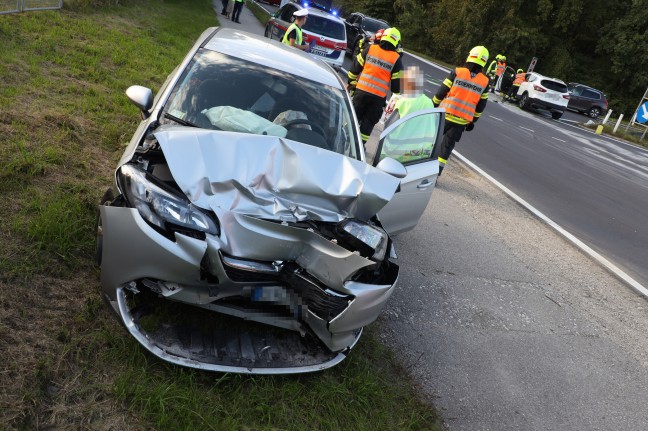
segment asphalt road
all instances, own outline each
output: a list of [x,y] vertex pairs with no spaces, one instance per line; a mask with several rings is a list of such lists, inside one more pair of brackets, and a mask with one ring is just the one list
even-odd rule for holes
[[[455,149],[560,225],[621,268],[644,286],[648,286],[648,150],[600,136],[573,126],[574,122],[586,122],[588,118],[578,113],[566,112],[560,121],[553,121],[548,114],[523,111],[513,104],[501,102],[501,98],[492,95],[484,114],[472,133],[466,133]],[[418,65],[426,74],[427,94],[432,95],[448,73],[414,58],[406,56],[406,65]]]
[[[372,326],[414,378],[422,394],[432,400],[449,430],[547,430],[566,431],[603,430],[646,431],[648,422],[648,337],[648,304],[616,278],[484,179],[453,158],[433,193],[431,202],[417,228],[394,238],[401,272],[398,286],[377,324]],[[515,108],[491,103],[481,123],[458,144],[458,150],[504,183],[512,176],[507,185],[543,210],[543,196],[560,198],[577,210],[581,205],[597,205],[584,196],[569,197],[570,190],[581,186],[588,197],[606,179],[633,162],[639,187],[645,174],[641,173],[642,152],[615,143],[591,142],[591,136]],[[432,92],[446,73],[426,68]],[[261,35],[263,28],[244,15],[241,28]],[[589,206],[584,220],[574,222],[577,229],[598,219]],[[610,190],[615,200],[628,184]],[[572,175],[581,182],[565,188],[563,180],[573,182]],[[601,190],[595,201],[606,200]],[[549,198],[547,213],[555,206]],[[541,191],[527,196],[526,189]]]

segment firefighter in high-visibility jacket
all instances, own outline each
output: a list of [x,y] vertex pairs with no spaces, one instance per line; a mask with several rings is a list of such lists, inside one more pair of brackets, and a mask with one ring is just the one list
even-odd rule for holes
[[482,46],[476,46],[470,52],[464,67],[457,67],[443,82],[433,99],[434,105],[446,109],[444,135],[438,159],[440,176],[456,144],[460,139],[464,130],[471,131],[474,127],[474,123],[479,119],[487,104],[489,79],[482,71],[488,59],[489,54],[487,49]]
[[491,63],[486,71],[486,75],[490,78],[490,87],[492,92],[499,77],[505,71],[506,67],[506,58],[504,55],[498,54],[495,58]]
[[353,97],[352,102],[360,127],[362,142],[366,143],[370,136],[374,126],[380,119],[385,106],[388,93],[400,94],[400,79],[402,75],[403,67],[397,48],[401,39],[399,30],[395,28],[385,30],[378,44],[372,44],[366,47],[361,53],[357,55],[348,73],[348,88]]
[[506,98],[514,103],[517,98],[517,94],[521,84],[525,81],[526,74],[523,69],[518,69],[514,80],[509,90]]

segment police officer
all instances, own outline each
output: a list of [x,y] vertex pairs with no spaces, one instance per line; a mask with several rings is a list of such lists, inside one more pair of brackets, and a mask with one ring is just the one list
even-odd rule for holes
[[397,48],[401,39],[399,30],[395,28],[388,28],[383,34],[379,43],[367,46],[361,53],[357,55],[348,73],[348,88],[353,94],[353,105],[360,127],[362,141],[366,144],[376,123],[379,121],[386,103],[386,97],[390,90],[394,94],[400,94],[400,79],[402,75],[403,67]]
[[444,135],[438,159],[440,176],[456,144],[460,139],[464,130],[471,131],[475,123],[480,117],[487,103],[489,78],[481,72],[488,61],[489,51],[483,46],[476,46],[471,50],[464,66],[456,68],[443,82],[433,99],[433,104],[446,109]]
[[244,0],[234,0],[234,4],[231,17],[232,21],[236,22],[237,23],[241,23],[239,19],[240,15],[242,9],[244,4]]
[[308,14],[308,10],[304,8],[298,10],[293,13],[294,21],[288,28],[282,39],[282,43],[304,51],[308,51],[310,47],[308,44],[303,44],[303,40],[302,27],[306,22]]

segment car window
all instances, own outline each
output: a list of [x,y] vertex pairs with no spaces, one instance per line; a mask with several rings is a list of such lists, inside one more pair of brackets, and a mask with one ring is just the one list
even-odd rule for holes
[[583,92],[583,97],[599,100],[601,98],[599,93],[594,91],[585,89]]
[[362,28],[366,31],[373,33],[375,33],[379,30],[387,27],[384,22],[376,20],[369,18],[365,18],[364,22],[362,24]]
[[303,30],[307,31],[307,32],[330,38],[339,40],[346,39],[346,31],[345,27],[342,23],[319,16],[315,15],[309,15],[305,25],[303,26]]
[[529,74],[528,77],[527,81],[530,82],[535,82],[538,78],[538,76],[534,74]]
[[428,160],[432,157],[434,147],[440,132],[439,128],[441,123],[440,118],[441,113],[436,112],[415,116],[397,126],[384,137],[380,146],[380,150],[379,161],[389,156],[406,165]]
[[164,117],[161,121],[176,121],[165,118],[171,116],[202,128],[260,135],[270,135],[294,140],[357,158],[358,142],[350,106],[344,90],[294,76],[288,73],[205,49],[200,49],[192,60],[172,91],[163,109]]
[[298,9],[293,5],[291,4],[287,4],[283,9],[280,15],[280,19],[284,21],[291,22],[293,17],[293,13]]
[[583,92],[583,88],[581,87],[574,87],[572,90],[572,94],[576,96],[581,96]]
[[559,92],[563,93],[567,93],[568,92],[567,87],[564,83],[560,83],[552,80],[544,79],[545,80],[541,80],[541,85],[548,89]]

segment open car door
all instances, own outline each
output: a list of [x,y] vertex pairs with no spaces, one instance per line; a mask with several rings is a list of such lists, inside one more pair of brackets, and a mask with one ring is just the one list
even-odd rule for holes
[[374,167],[385,157],[390,157],[402,163],[407,168],[407,176],[402,179],[400,187],[391,200],[378,214],[385,230],[391,235],[411,230],[416,226],[427,205],[436,182],[439,170],[439,163],[437,159],[443,137],[443,132],[445,113],[444,109],[435,108],[415,112],[397,121],[385,129],[380,136],[373,162]]

